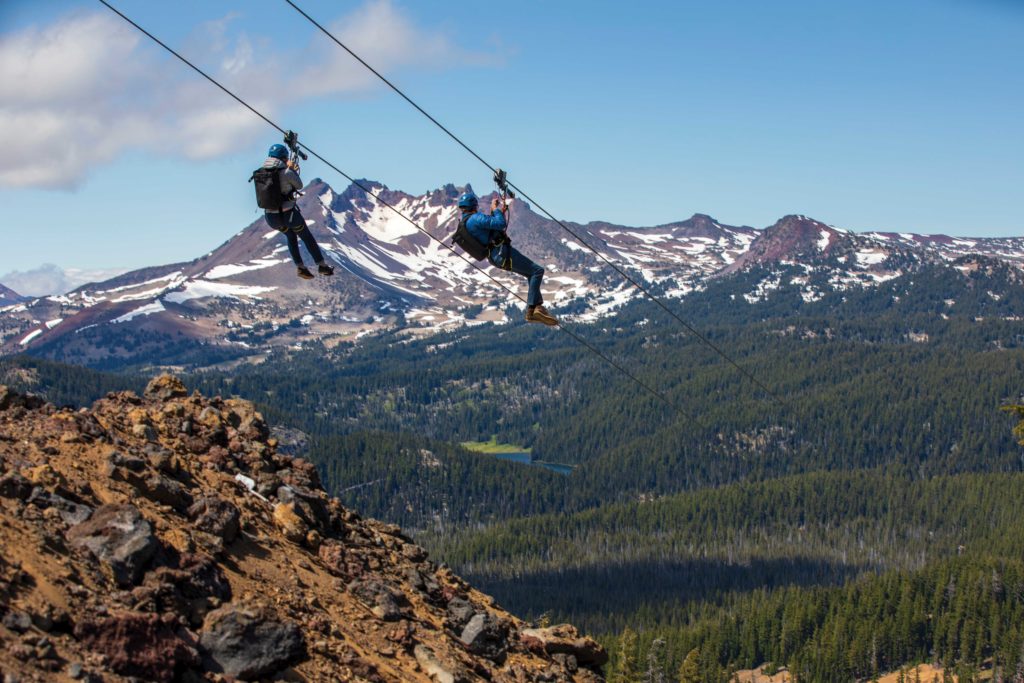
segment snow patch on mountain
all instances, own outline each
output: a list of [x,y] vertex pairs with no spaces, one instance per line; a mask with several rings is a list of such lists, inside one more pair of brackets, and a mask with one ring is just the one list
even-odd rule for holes
[[239,285],[199,280],[195,280],[187,283],[182,291],[169,292],[164,298],[165,301],[173,303],[183,303],[190,300],[207,297],[220,297],[237,299],[241,297],[259,298],[260,294],[274,291],[277,287],[270,287]]
[[117,324],[130,321],[140,316],[146,316],[162,312],[166,310],[161,300],[156,301],[139,307],[128,313],[113,319],[109,322]]
[[206,272],[205,276],[210,279],[219,279],[229,277],[250,271],[263,269],[284,263],[288,263],[291,259],[276,259],[267,257],[267,258],[254,259],[245,264],[235,264],[219,265]]

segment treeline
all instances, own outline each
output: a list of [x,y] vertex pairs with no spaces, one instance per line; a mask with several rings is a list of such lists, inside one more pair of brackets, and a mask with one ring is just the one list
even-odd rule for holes
[[915,480],[893,471],[874,471],[818,473],[686,493],[648,502],[614,505],[573,514],[555,514],[519,519],[455,535],[424,532],[417,539],[515,612],[535,616],[547,611],[599,633],[619,631],[640,613],[648,623],[682,624],[692,604],[715,604],[732,594],[770,587],[838,584],[866,573],[920,569],[928,563],[963,553],[1019,558],[1024,554],[1024,474],[975,474]]
[[69,405],[77,407],[87,406],[111,391],[131,390],[141,394],[149,378],[145,376],[108,373],[77,366],[24,355],[0,358],[0,384],[5,384],[18,391],[34,393],[59,406]]
[[[769,669],[786,666],[793,680],[803,683],[866,680],[915,662],[935,662],[957,675],[960,681],[979,681],[982,671],[995,680],[1018,680],[1024,669],[1024,561],[983,556],[966,556],[934,563],[914,572],[898,571],[866,576],[837,588],[782,587],[737,594],[719,606],[705,604],[690,611],[686,622],[675,627],[649,623],[641,612],[632,615],[632,625],[606,641],[613,655],[607,670],[610,683],[638,683],[653,674],[668,673],[669,679],[726,683],[735,671],[769,663]],[[674,678],[689,654],[692,667],[690,679]]]

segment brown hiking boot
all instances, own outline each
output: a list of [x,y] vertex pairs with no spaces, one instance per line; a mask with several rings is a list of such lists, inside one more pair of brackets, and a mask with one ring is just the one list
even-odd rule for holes
[[334,270],[333,267],[325,263],[319,263],[318,266],[318,271],[320,275],[326,276],[330,276],[334,274]]
[[314,275],[310,272],[308,268],[304,266],[297,266],[297,274],[300,278],[309,280],[314,278]]
[[558,320],[552,315],[541,305],[533,307],[528,307],[525,318],[527,322],[540,323],[549,326],[554,326],[558,324]]

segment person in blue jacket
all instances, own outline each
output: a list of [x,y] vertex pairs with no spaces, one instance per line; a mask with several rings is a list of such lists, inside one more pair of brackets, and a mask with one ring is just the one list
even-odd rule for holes
[[506,231],[508,226],[509,208],[503,199],[495,197],[492,201],[490,215],[478,211],[478,198],[471,191],[461,195],[458,200],[458,206],[463,215],[472,214],[466,221],[466,229],[481,243],[488,246],[488,261],[495,267],[522,275],[528,279],[527,309],[525,317],[528,322],[539,323],[551,326],[558,325],[558,320],[546,310],[542,304],[541,284],[544,273],[544,269],[512,247]]

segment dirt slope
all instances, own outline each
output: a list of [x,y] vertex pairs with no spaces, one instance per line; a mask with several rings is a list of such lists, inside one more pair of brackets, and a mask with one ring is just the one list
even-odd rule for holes
[[3,681],[200,681],[241,680],[336,681],[597,681],[606,653],[568,625],[532,630],[442,566],[438,567],[396,527],[360,517],[325,495],[312,464],[278,454],[265,422],[249,402],[188,395],[179,381],[167,375],[152,381],[141,398],[129,392],[111,394],[84,410],[63,409],[0,387],[0,675]]

